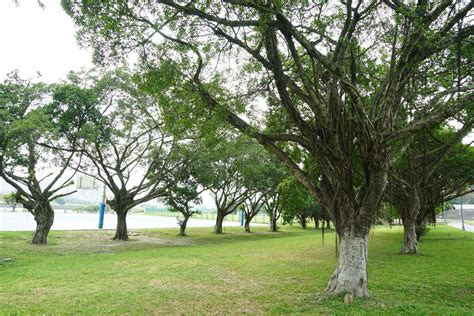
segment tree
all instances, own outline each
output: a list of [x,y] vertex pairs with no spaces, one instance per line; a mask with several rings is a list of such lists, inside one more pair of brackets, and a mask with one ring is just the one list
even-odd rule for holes
[[244,226],[246,232],[250,232],[250,223],[255,216],[262,210],[266,208],[267,212],[270,216],[271,230],[276,232],[276,220],[280,217],[279,213],[281,209],[279,201],[278,186],[281,181],[288,175],[281,163],[276,158],[272,156],[263,148],[254,141],[250,141],[245,148],[245,154],[248,158],[245,163],[241,164],[240,170],[245,182],[245,186],[249,191],[248,197],[241,206],[244,213]]
[[[182,153],[178,158],[179,159],[187,160],[187,167],[181,176],[178,182],[173,185],[168,191],[166,195],[162,200],[168,205],[171,206],[171,211],[180,213],[184,218],[179,220],[180,229],[179,234],[181,236],[185,236],[185,232],[189,218],[196,214],[200,214],[200,211],[194,209],[194,205],[202,203],[201,193],[205,190],[198,182],[195,174],[197,170],[195,169],[200,167],[194,165],[199,160],[195,160],[191,157],[193,156],[201,154],[194,150],[195,146],[187,145],[186,149],[179,151]],[[181,155],[186,155],[186,158],[182,157]]]
[[[401,253],[408,254],[414,254],[418,253],[417,242],[416,223],[420,208],[433,207],[427,196],[443,193],[437,191],[436,185],[442,184],[446,193],[451,190],[447,185],[455,183],[466,183],[463,181],[472,181],[472,174],[465,169],[464,175],[459,175],[458,170],[462,170],[469,165],[469,161],[462,162],[458,160],[456,166],[449,166],[450,156],[465,155],[465,149],[461,141],[471,130],[472,123],[469,119],[464,126],[457,131],[445,126],[430,129],[416,135],[406,144],[397,162],[393,164],[390,171],[389,184],[386,194],[386,198],[396,209],[402,220],[404,228],[404,240]],[[452,176],[456,176],[456,180],[450,180]],[[456,175],[452,174],[454,167]],[[438,207],[439,203],[433,206]],[[455,190],[459,189],[455,185]]]
[[290,176],[282,181],[278,187],[282,208],[283,216],[286,222],[290,222],[296,217],[303,229],[307,229],[307,219],[313,215],[314,210],[317,206],[314,200],[308,192],[298,181],[294,176]]
[[[11,73],[6,81],[0,85],[0,120],[4,123],[0,127],[0,176],[9,184],[17,190],[16,200],[33,215],[37,225],[32,241],[33,244],[46,244],[48,235],[54,220],[54,212],[51,206],[53,200],[66,196],[75,192],[74,190],[65,191],[72,182],[75,171],[65,177],[65,172],[73,156],[72,152],[65,155],[60,151],[40,145],[46,142],[60,144],[64,141],[65,137],[61,130],[54,123],[54,119],[50,114],[50,100],[52,96],[53,88],[42,83],[33,83],[21,79],[17,73]],[[69,127],[70,138],[74,139],[80,125]],[[40,171],[46,166],[57,166],[49,173]],[[67,120],[67,116],[62,116],[57,118]],[[67,108],[64,113],[68,113],[72,108]],[[74,142],[69,145],[74,147]]]
[[214,200],[217,210],[216,223],[214,231],[217,235],[223,233],[223,222],[226,216],[233,213],[238,210],[249,195],[249,190],[246,186],[245,178],[242,173],[242,169],[251,162],[251,157],[246,154],[246,147],[251,143],[247,137],[237,137],[222,128],[215,134],[200,140],[199,155],[198,161],[194,164],[199,166],[196,172],[199,183],[209,191]]
[[263,193],[259,192],[255,192],[245,199],[242,205],[242,210],[244,214],[244,226],[245,232],[250,233],[250,223],[253,219],[260,211],[263,207],[265,202],[266,197]]
[[416,222],[416,231],[418,240],[423,235],[426,230],[426,223],[436,223],[436,214],[442,210],[441,206],[445,203],[457,197],[462,196],[470,192],[474,192],[473,183],[474,185],[474,171],[472,167],[474,164],[474,148],[470,145],[465,145],[457,142],[446,156],[436,168],[431,176],[427,186],[418,191],[420,199],[420,209],[417,215]]
[[[163,124],[160,120],[159,107],[153,99],[141,93],[133,83],[130,76],[126,70],[120,69],[97,77],[93,76],[84,78],[76,77],[81,83],[92,82],[92,87],[82,88],[74,83],[67,85],[67,92],[56,98],[58,108],[63,104],[67,104],[84,101],[83,107],[93,107],[96,117],[86,123],[81,131],[83,137],[78,144],[78,150],[87,160],[82,162],[80,166],[81,172],[95,178],[106,185],[113,197],[105,202],[117,213],[117,227],[114,240],[128,240],[126,217],[130,209],[140,204],[166,195],[167,189],[175,184],[183,169],[183,162],[173,158],[176,141],[162,130]],[[92,99],[84,98],[89,94],[94,95]]]
[[277,222],[281,216],[282,212],[282,209],[280,195],[278,192],[274,192],[273,194],[269,194],[265,202],[265,211],[269,217],[270,219],[270,231],[274,232],[278,232],[278,227]]
[[12,207],[12,212],[15,212],[16,206],[18,202],[17,195],[17,193],[15,192],[10,192],[12,193],[4,194],[2,197],[5,203],[11,207]]
[[[244,134],[254,138],[282,161],[318,202],[330,212],[341,242],[338,264],[326,291],[334,294],[350,292],[356,296],[367,296],[367,261],[369,229],[386,187],[388,170],[391,163],[391,145],[426,127],[441,122],[473,102],[472,85],[464,81],[459,89],[446,75],[450,87],[437,92],[425,99],[411,116],[413,120],[399,125],[396,116],[408,106],[404,92],[411,75],[424,72],[423,66],[474,33],[474,26],[460,23],[474,7],[473,1],[452,1],[405,3],[398,1],[346,1],[339,3],[296,1],[236,1],[191,3],[183,4],[177,1],[165,0],[155,4],[137,1],[132,4],[120,1],[103,3],[63,0],[63,6],[81,29],[80,38],[93,46],[97,60],[116,59],[131,50],[139,51],[145,74],[168,73],[170,97],[185,82],[193,88],[189,94],[193,101],[186,105],[198,112],[201,107],[214,112]],[[321,178],[309,177],[282,143],[307,151],[321,172]],[[268,110],[263,116],[254,114],[253,101],[259,97],[266,100]],[[461,94],[455,104],[450,97],[457,92]],[[223,64],[224,60],[233,60],[231,66]]]

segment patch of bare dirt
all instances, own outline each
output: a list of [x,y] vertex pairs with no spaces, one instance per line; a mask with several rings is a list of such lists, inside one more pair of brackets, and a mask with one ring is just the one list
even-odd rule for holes
[[164,246],[185,246],[191,244],[191,240],[184,238],[167,238],[153,237],[137,232],[129,232],[129,241],[117,241],[112,239],[114,235],[114,231],[107,231],[68,231],[55,238],[53,243],[49,244],[57,250],[70,251],[81,251],[95,253],[111,254],[119,251],[122,249],[143,249]]

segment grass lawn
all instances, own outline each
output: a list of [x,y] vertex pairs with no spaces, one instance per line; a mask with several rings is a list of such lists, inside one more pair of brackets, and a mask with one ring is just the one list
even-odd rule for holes
[[[322,293],[335,266],[334,232],[325,235],[325,247],[321,247],[321,232],[310,229],[304,231],[296,227],[285,227],[279,233],[269,233],[265,227],[253,228],[255,232],[251,234],[242,233],[242,228],[227,228],[224,235],[218,236],[210,233],[210,229],[188,228],[189,237],[177,237],[177,229],[132,230],[137,233],[130,242],[115,242],[109,239],[114,235],[112,231],[51,232],[49,246],[34,246],[28,243],[32,233],[0,232],[0,310],[0,314],[62,314],[67,313],[96,314],[100,313],[167,314],[332,314],[336,313],[411,314],[472,314],[474,310],[474,234],[458,230],[440,224],[434,229],[430,230],[420,244],[421,255],[405,256],[397,254],[401,246],[402,230],[398,227],[391,228],[376,227],[370,237],[369,266],[369,289],[371,297],[365,300],[355,300],[352,305],[344,305],[340,297],[328,297]],[[8,256],[12,261],[1,260]]]

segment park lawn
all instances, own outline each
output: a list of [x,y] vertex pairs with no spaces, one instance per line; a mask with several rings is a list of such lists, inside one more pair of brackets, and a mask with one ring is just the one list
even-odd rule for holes
[[373,314],[472,314],[474,310],[474,234],[439,225],[425,236],[420,244],[421,255],[407,256],[398,254],[402,237],[402,228],[375,227],[370,236],[369,265],[369,299],[356,299],[352,305],[343,304],[341,297],[324,296],[324,289],[336,265],[334,232],[325,234],[325,247],[321,246],[321,232],[310,229],[304,231],[297,227],[283,227],[279,233],[269,233],[265,227],[255,227],[252,234],[241,233],[242,228],[227,228],[224,235],[211,234],[209,229],[188,228],[189,237],[176,237],[177,229],[132,230],[137,233],[130,242],[116,242],[109,239],[114,235],[112,231],[98,231],[51,232],[49,246],[35,246],[28,243],[32,233],[18,232],[0,232],[0,258],[10,257],[12,261],[1,261],[0,266],[0,314],[96,314],[100,313],[127,314],[330,314],[338,313]]

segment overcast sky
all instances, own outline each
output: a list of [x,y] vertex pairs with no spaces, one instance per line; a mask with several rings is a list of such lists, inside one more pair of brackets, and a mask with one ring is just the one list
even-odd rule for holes
[[41,80],[49,83],[56,82],[61,79],[71,70],[78,70],[82,67],[91,68],[92,66],[90,50],[80,48],[76,41],[75,34],[75,28],[71,18],[63,11],[59,0],[42,0],[45,5],[44,9],[38,5],[36,0],[20,0],[18,6],[11,0],[0,0],[0,37],[1,41],[0,58],[0,81],[4,80],[8,72],[18,69],[22,78],[35,78],[38,71],[42,76]]

